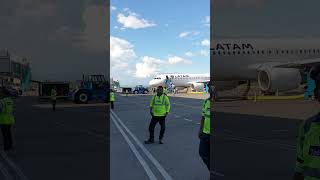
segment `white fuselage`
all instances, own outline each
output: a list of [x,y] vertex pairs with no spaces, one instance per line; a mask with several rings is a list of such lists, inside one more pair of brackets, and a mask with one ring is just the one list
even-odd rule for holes
[[175,87],[181,87],[185,88],[189,87],[193,84],[198,83],[208,82],[210,79],[210,75],[208,74],[187,74],[174,73],[170,73],[166,74],[162,74],[158,75],[148,83],[150,87],[165,86],[165,83],[167,78],[171,80],[171,81]]
[[221,39],[211,43],[211,71],[215,81],[245,80],[257,80],[257,70],[260,66],[268,64],[277,64],[295,62],[310,59],[320,58],[320,40],[306,39],[289,39],[285,40],[273,39],[251,39],[243,40]]

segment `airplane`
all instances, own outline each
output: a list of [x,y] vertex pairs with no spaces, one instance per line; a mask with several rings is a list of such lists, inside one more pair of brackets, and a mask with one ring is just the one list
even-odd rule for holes
[[162,73],[160,74],[159,74],[149,82],[149,86],[151,87],[164,86],[166,85],[166,79],[167,79],[171,80],[172,84],[179,90],[180,90],[191,87],[193,90],[198,91],[203,91],[206,83],[208,83],[210,81],[210,77],[209,73],[205,74],[201,74],[179,73]]
[[[301,84],[303,73],[308,73],[313,66],[320,63],[320,39],[217,39],[210,45],[211,71],[215,81],[231,82],[238,81],[247,81],[249,90],[251,81],[258,81],[258,84],[261,91],[266,92],[275,92],[292,90],[297,88]],[[238,85],[235,82],[235,87]]]

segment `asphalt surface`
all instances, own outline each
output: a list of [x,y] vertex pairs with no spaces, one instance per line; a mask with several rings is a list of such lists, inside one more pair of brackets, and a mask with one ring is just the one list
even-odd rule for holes
[[[215,111],[212,126],[214,133],[211,144],[212,150],[211,155],[214,173],[214,179],[228,180],[241,179],[278,180],[293,179],[296,154],[296,143],[298,124],[315,112],[315,104],[307,101],[269,101],[265,102],[235,101],[217,102],[213,107]],[[199,141],[197,137],[202,100],[178,97],[170,97],[172,105],[172,110],[167,120],[167,127],[165,137],[165,144],[143,145],[162,166],[172,179],[183,179],[187,180],[200,179],[209,179],[208,172],[198,155],[198,149]],[[111,179],[153,179],[148,176],[149,168],[157,179],[165,179],[128,132],[128,137],[148,166],[148,169],[140,162],[128,145],[114,123],[111,123]],[[137,139],[141,143],[148,138],[148,125],[150,121],[150,117],[148,108],[150,96],[139,96],[118,97],[115,112],[119,118]],[[155,133],[160,133],[158,127]]]
[[[126,97],[117,95],[115,109],[109,113],[108,106],[101,104],[76,105],[59,103],[56,112],[52,112],[49,105],[38,103],[35,98],[23,97],[16,100],[16,124],[14,129],[15,151],[7,154],[0,151],[0,179],[9,180],[25,179],[32,180],[54,180],[58,179],[97,180],[101,179],[124,180],[164,179],[169,180],[202,180],[209,179],[209,173],[198,154],[199,141],[197,134],[199,127],[202,100],[182,97],[169,97],[172,105],[171,111],[167,118],[166,131],[163,145],[158,143],[146,145],[142,142],[148,138],[148,126],[150,121],[149,106],[150,96],[139,95]],[[229,180],[238,179],[280,180],[291,179],[294,172],[296,148],[297,125],[316,111],[315,104],[297,101],[263,102],[232,101],[230,102],[217,102],[214,107],[213,126],[212,150],[211,155],[215,177],[215,179]],[[158,137],[160,128],[158,124],[155,131],[155,137]],[[110,132],[110,142],[108,137]]]
[[[117,96],[114,112],[118,118],[114,117],[113,112],[111,116],[111,142],[110,146],[111,154],[111,180],[124,180],[128,179],[137,180],[151,179],[198,180],[204,180],[209,179],[209,173],[198,154],[199,140],[197,135],[199,128],[199,124],[201,116],[200,108],[202,100],[169,97],[172,104],[171,111],[166,120],[166,130],[164,140],[164,144],[158,144],[158,137],[160,129],[159,125],[156,126],[155,133],[156,144],[147,145],[142,142],[148,138],[148,128],[151,117],[149,113],[149,105],[151,96],[138,95],[125,97],[121,96]],[[116,123],[120,124],[122,122],[131,133],[125,130],[124,126],[120,126],[128,137],[128,143],[117,127]],[[177,104],[192,104],[195,108],[187,108]],[[131,141],[139,155],[132,150],[129,145]],[[141,163],[139,160],[141,156]],[[130,135],[133,134],[134,138]]]
[[16,124],[14,130],[14,138],[15,150],[7,154],[0,152],[0,179],[7,180],[45,180],[68,180],[72,179],[83,180],[104,180],[109,178],[109,161],[108,136],[107,106],[73,107],[61,107],[58,103],[56,112],[52,112],[48,106],[38,107],[37,98],[21,97],[16,100]]

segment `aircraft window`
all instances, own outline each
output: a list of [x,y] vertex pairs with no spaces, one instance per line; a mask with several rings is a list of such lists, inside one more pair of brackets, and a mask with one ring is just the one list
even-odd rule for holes
[[269,49],[269,54],[271,54],[272,53]]
[[246,54],[244,50],[243,53],[244,54]]
[[314,55],[316,52],[316,50],[314,48],[313,51]]
[[320,51],[318,48],[317,50],[318,54]]
[[284,50],[282,50],[281,53],[284,54]]
[[300,54],[304,53],[303,52],[303,50],[300,50]]
[[257,53],[258,55],[260,51],[258,49]]
[[213,55],[217,54],[215,53],[217,52],[213,51]]
[[227,52],[223,51],[223,55],[227,54],[225,53]]
[[221,53],[222,52],[218,51],[218,55],[221,55]]
[[309,49],[309,54],[311,54],[311,49]]
[[289,50],[286,50],[286,53],[289,54]]
[[304,50],[304,53],[307,53],[307,50]]
[[229,50],[228,53],[229,56],[231,54]]
[[280,51],[276,50],[276,54],[280,53],[278,52]]
[[247,54],[250,54],[250,51],[247,51]]
[[264,51],[262,49],[261,54],[264,54]]
[[235,53],[237,52],[233,51],[233,55],[235,55]]
[[239,52],[238,50],[238,54],[241,54],[240,50]]
[[252,54],[255,54],[255,51],[252,51]]

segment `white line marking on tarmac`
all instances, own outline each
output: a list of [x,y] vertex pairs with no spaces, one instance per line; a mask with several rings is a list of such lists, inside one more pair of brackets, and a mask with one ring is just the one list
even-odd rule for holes
[[11,167],[19,177],[21,180],[27,180],[27,178],[19,167],[6,155],[7,154],[1,151],[0,153],[1,155]]
[[185,118],[183,119],[190,122],[192,121],[192,120]]
[[212,174],[223,177],[225,175],[216,171],[211,171],[211,175]]
[[117,121],[116,118],[111,115],[111,119],[113,123],[114,123],[122,135],[124,137],[130,148],[135,155],[146,172],[150,180],[157,180],[157,179],[151,170],[149,166],[138,151],[129,138],[120,126]]
[[165,180],[172,180],[172,178],[167,172],[156,159],[152,155],[142,144],[137,138],[125,125],[113,110],[110,111],[118,121],[129,134],[134,140],[138,146],[142,149],[145,154],[156,167],[162,175],[163,176]]
[[6,180],[13,180],[13,178],[5,167],[5,165],[0,162],[0,170],[5,179]]

